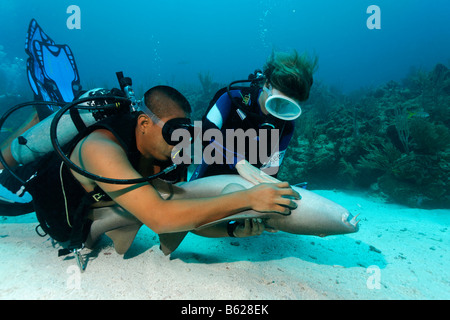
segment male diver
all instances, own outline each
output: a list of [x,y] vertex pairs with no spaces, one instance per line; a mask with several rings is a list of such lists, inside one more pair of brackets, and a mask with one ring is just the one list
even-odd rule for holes
[[[92,226],[87,241],[88,246],[93,245],[98,235],[112,230],[99,230],[97,224],[101,225],[101,218],[112,213],[127,221],[123,224],[123,232],[135,234],[143,223],[158,234],[172,233],[192,230],[199,226],[245,210],[251,209],[262,212],[277,212],[286,216],[297,205],[288,197],[299,198],[298,193],[291,189],[288,183],[262,184],[249,189],[212,198],[171,200],[164,200],[156,189],[178,188],[162,180],[134,185],[122,185],[103,183],[92,180],[72,171],[59,160],[55,163],[48,162],[48,173],[39,183],[39,189],[43,196],[34,196],[36,210],[53,210],[57,214],[63,215],[67,208],[77,210],[84,194],[94,193],[96,202],[94,207],[108,206],[108,210],[94,209],[89,205],[84,210],[91,211]],[[158,86],[149,90],[145,95],[145,104],[151,114],[135,112],[125,116],[121,115],[113,116],[98,123],[91,128],[91,132],[74,143],[75,147],[69,154],[73,163],[96,175],[118,179],[135,179],[157,173],[165,168],[171,160],[174,143],[170,138],[162,133],[166,131],[164,127],[176,124],[179,119],[187,119],[191,111],[189,103],[183,95],[173,88],[165,86]],[[234,236],[239,237],[259,234],[265,229],[261,221],[253,221],[234,231]],[[116,243],[114,236],[119,236],[120,230],[116,228],[114,233],[107,234],[115,241],[116,249],[123,254],[132,243]],[[51,196],[55,187],[59,194],[65,194],[59,203],[55,198],[49,199],[45,195]],[[213,236],[229,236],[226,228]]]
[[[46,217],[46,221],[39,221],[46,227],[51,227],[52,221],[66,220],[70,226],[71,240],[75,231],[80,232],[76,237],[91,248],[101,234],[106,233],[114,242],[116,250],[120,253],[126,252],[140,227],[144,224],[158,234],[168,234],[189,231],[205,224],[239,212],[252,209],[261,212],[276,212],[285,216],[298,206],[291,199],[299,199],[299,194],[290,188],[288,183],[261,184],[249,189],[209,198],[171,200],[162,198],[157,190],[178,188],[160,179],[138,184],[120,185],[95,181],[73,171],[54,152],[40,162],[37,175],[26,185],[33,197],[33,203],[38,217]],[[173,88],[165,86],[157,86],[147,92],[144,99],[147,112],[141,111],[111,116],[91,126],[85,134],[77,137],[69,145],[67,153],[74,164],[89,172],[102,177],[126,180],[141,178],[163,171],[170,163],[175,142],[165,133],[177,128],[166,128],[187,122],[191,109],[189,103],[183,95]],[[225,236],[243,237],[261,234],[264,230],[263,222],[256,219],[245,223],[231,232],[226,225],[199,234],[216,237]],[[61,240],[67,236],[63,234]]]
[[[235,164],[244,159],[270,175],[276,177],[285,153],[293,134],[295,126],[295,121],[301,114],[300,102],[308,99],[313,80],[313,73],[317,63],[317,59],[311,59],[306,55],[300,56],[295,50],[291,53],[273,52],[265,64],[263,72],[257,71],[248,78],[253,81],[250,87],[225,88],[218,91],[212,100],[208,109],[202,120],[202,130],[219,129],[222,133],[223,141],[212,139],[207,143],[223,156],[223,162],[216,161],[210,164],[204,159],[201,165],[197,167],[190,180],[220,174],[236,174]],[[226,134],[229,129],[242,129],[246,131],[254,128],[257,134],[255,139],[262,143],[267,143],[269,153],[267,159],[255,158],[247,148],[242,154],[235,150],[226,149],[228,139],[235,138]],[[269,134],[278,133],[277,145],[272,146],[270,137],[264,140],[259,135],[259,129],[266,129]]]
[[[160,235],[192,230],[201,225],[250,209],[262,212],[277,212],[286,216],[296,205],[291,199],[300,197],[287,183],[261,184],[250,189],[210,198],[177,200],[163,199],[156,189],[178,188],[160,180],[148,183],[121,185],[98,182],[85,177],[68,168],[60,158],[53,155],[39,163],[37,176],[29,182],[27,187],[32,191],[34,209],[39,217],[47,217],[46,221],[39,221],[49,229],[53,220],[67,220],[71,231],[71,242],[74,236],[91,248],[103,232],[112,238],[119,253],[126,252],[140,227],[144,224]],[[151,115],[142,112],[113,116],[101,121],[87,131],[84,136],[79,136],[70,144],[73,148],[68,153],[72,162],[87,171],[100,176],[128,180],[150,175],[162,171],[170,160],[174,144],[164,133],[164,129],[176,119],[187,119],[191,110],[188,101],[174,88],[159,86],[148,91],[145,96],[145,104]],[[27,46],[33,45],[34,60],[30,60],[28,67],[30,83],[35,93],[57,93],[44,99],[52,100],[65,100],[80,88],[77,84],[78,76],[68,84],[64,84],[66,77],[59,77],[61,85],[49,81],[58,78],[59,74],[47,75],[44,57],[56,58],[63,52],[69,57],[64,65],[76,71],[76,66],[64,48],[56,46],[32,20]],[[249,220],[230,231],[227,224],[202,233],[207,236],[228,236],[241,237],[261,234],[265,228],[261,220]],[[69,95],[65,95],[55,89],[68,88]],[[14,161],[5,157],[10,166],[15,166]],[[37,34],[43,39],[34,39]],[[180,181],[178,177],[171,182]]]

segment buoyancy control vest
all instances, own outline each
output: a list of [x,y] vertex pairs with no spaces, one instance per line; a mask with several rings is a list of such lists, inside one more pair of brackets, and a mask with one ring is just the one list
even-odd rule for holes
[[[231,90],[240,90],[240,95],[236,97],[230,97],[231,101],[230,111],[228,117],[224,119],[223,124],[220,129],[223,133],[228,129],[241,129],[245,131],[249,129],[267,129],[268,136],[267,141],[271,141],[270,134],[273,129],[278,129],[280,141],[285,136],[291,135],[294,130],[295,126],[293,121],[287,121],[276,118],[270,114],[268,115],[263,114],[258,103],[258,99],[261,93],[261,88],[257,86],[244,87],[238,86]],[[203,170],[199,176],[203,177],[222,174],[235,174],[234,165],[216,164],[212,164],[199,169],[199,172]],[[208,120],[208,114],[222,96],[227,93],[227,88],[223,88],[216,93],[214,97],[210,102],[208,107],[202,119],[202,129],[205,131],[212,128],[217,128],[215,124]],[[261,168],[264,164],[258,161],[258,163],[251,163],[258,168]],[[210,142],[205,140],[204,144],[205,148]],[[224,144],[226,144],[226,134],[224,134]],[[248,150],[246,148],[246,154],[249,154]],[[226,163],[226,158],[223,162]]]
[[[33,202],[38,220],[43,231],[56,241],[67,244],[67,249],[59,253],[67,254],[75,249],[82,248],[90,229],[91,222],[87,217],[94,203],[103,200],[111,200],[98,186],[93,192],[88,193],[72,174],[70,170],[57,154],[53,152],[39,160],[37,173],[26,183],[26,189],[33,197]],[[69,154],[80,140],[97,129],[106,129],[114,135],[124,149],[132,166],[137,170],[141,154],[136,147],[135,130],[138,112],[128,114],[112,116],[95,124],[71,141],[64,149]],[[160,177],[167,181],[174,182],[180,179],[180,171],[174,171]],[[157,164],[163,169],[170,165],[170,161]]]
[[[45,233],[55,240],[62,243],[68,242],[68,250],[81,248],[86,240],[90,227],[90,222],[87,218],[92,204],[99,201],[104,200],[104,193],[98,188],[89,194],[75,178],[55,151],[38,160],[37,172],[26,184],[26,189],[33,197],[33,203],[40,226]],[[131,164],[137,168],[139,156],[135,141],[136,114],[124,114],[110,117],[99,122],[74,138],[64,149],[69,154],[80,140],[95,130],[103,128],[112,132],[124,149]]]
[[[87,100],[79,105],[86,108],[78,110],[77,108],[70,109],[70,113],[64,114],[59,118],[57,134],[58,140],[61,145],[65,145],[86,128],[114,114],[124,114],[130,112],[129,104],[121,103],[117,103],[118,108],[105,110],[102,107],[108,104],[116,104],[115,98],[106,98],[109,96],[124,96],[123,92],[117,89],[109,90],[99,88],[88,91],[81,96],[72,104],[76,105],[76,101],[80,101]],[[50,133],[53,120],[57,113],[56,112],[31,128],[21,135],[11,143],[11,153],[16,162],[20,164],[25,165],[38,159],[54,150],[51,139]]]

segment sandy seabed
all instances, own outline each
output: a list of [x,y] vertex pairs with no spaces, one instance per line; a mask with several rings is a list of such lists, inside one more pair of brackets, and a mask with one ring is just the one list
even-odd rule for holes
[[168,258],[159,249],[159,239],[150,229],[142,227],[126,256],[121,256],[116,253],[109,238],[104,237],[94,251],[83,250],[84,257],[89,260],[86,271],[81,274],[73,256],[58,257],[58,247],[48,237],[42,238],[36,234],[35,229],[38,223],[34,214],[17,217],[0,217],[0,299],[151,299],[226,300],[247,299],[251,300],[334,299],[450,299],[450,241],[449,236],[450,210],[421,210],[385,203],[361,193],[351,193],[332,191],[315,191],[320,194],[346,207],[353,215],[361,213],[360,231],[354,234],[334,236],[324,238],[294,235],[281,232],[243,239],[209,239],[189,234],[178,249]]

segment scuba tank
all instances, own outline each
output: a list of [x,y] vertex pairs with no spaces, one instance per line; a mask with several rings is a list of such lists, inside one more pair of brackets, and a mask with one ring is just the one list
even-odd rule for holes
[[[62,115],[58,124],[57,137],[60,143],[63,145],[71,141],[79,132],[101,120],[113,114],[124,112],[130,112],[129,104],[123,103],[119,103],[112,97],[110,91],[103,89],[93,89],[83,94],[79,99],[75,101],[76,108],[71,109],[69,113]],[[20,164],[24,165],[34,161],[54,150],[51,139],[50,131],[51,125],[56,114],[56,112],[28,130],[12,142],[11,147],[11,152],[14,159]]]
[[[98,176],[85,170],[74,164],[64,152],[62,147],[88,128],[101,120],[113,115],[124,114],[141,110],[143,101],[136,99],[132,86],[132,78],[124,77],[122,72],[116,73],[121,89],[114,89],[110,91],[103,89],[96,89],[88,91],[79,98],[71,103],[65,104],[53,102],[39,101],[29,102],[18,105],[6,112],[0,119],[0,129],[11,114],[24,107],[38,105],[49,105],[62,107],[61,109],[28,130],[11,143],[11,152],[13,157],[20,165],[25,165],[41,158],[54,151],[70,169],[86,177],[99,182],[114,184],[136,184],[150,181],[164,175],[177,168],[177,164],[173,164],[160,172],[146,177],[131,179],[115,179]],[[0,161],[6,169],[24,186],[27,182],[17,175],[8,164],[0,151]]]

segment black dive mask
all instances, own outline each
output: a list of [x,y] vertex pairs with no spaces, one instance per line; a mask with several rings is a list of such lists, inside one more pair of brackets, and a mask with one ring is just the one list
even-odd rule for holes
[[[194,136],[194,127],[190,119],[186,118],[175,118],[169,120],[165,122],[162,128],[162,134],[164,139],[169,145],[174,146],[179,143],[184,135],[182,133],[178,134],[174,131],[181,129],[187,130],[188,134],[189,134],[191,143],[193,142]],[[161,123],[165,121],[160,120]]]
[[[194,126],[189,118],[176,118],[165,121],[162,120],[151,111],[145,104],[146,103],[141,100],[140,107],[143,112],[150,117],[153,122],[162,128],[162,135],[167,144],[173,146],[177,145],[180,141],[184,141],[183,137],[189,137],[189,141],[193,144],[194,136]],[[175,132],[179,129],[187,130],[184,132]]]

